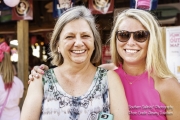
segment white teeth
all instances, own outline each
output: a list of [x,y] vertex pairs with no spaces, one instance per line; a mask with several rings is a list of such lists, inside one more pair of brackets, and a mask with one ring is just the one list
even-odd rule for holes
[[127,50],[126,48],[126,52],[129,53],[136,53],[138,51],[136,50]]
[[85,52],[85,50],[74,50],[71,52],[79,54]]

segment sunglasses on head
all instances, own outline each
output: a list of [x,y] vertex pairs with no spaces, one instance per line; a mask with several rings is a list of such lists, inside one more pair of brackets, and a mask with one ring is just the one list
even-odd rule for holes
[[136,32],[131,32],[123,30],[119,30],[121,31],[117,31],[116,34],[116,38],[121,42],[127,42],[130,38],[132,33],[133,35],[133,39],[137,41],[138,42],[142,42],[146,41],[150,34],[149,31],[144,30],[134,31]]

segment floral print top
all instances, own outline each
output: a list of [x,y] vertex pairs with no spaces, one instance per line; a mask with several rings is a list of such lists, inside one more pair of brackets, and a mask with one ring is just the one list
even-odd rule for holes
[[44,95],[42,105],[42,110],[40,118],[40,120],[97,120],[98,118],[99,113],[102,112],[110,113],[109,102],[109,94],[107,78],[107,70],[106,70],[102,68],[98,67],[95,74],[93,81],[90,87],[86,93],[84,95],[77,97],[72,96],[66,93],[59,84],[54,73],[53,69],[48,69],[50,70],[46,71],[43,77],[44,91]]

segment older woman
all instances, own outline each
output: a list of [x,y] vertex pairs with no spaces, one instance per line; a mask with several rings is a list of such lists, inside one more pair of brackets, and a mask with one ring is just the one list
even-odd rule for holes
[[70,9],[63,14],[58,20],[55,26],[50,43],[50,47],[53,66],[54,64],[58,67],[46,71],[42,77],[41,74],[39,80],[32,81],[28,89],[27,95],[23,105],[22,111],[21,120],[38,120],[39,118],[42,120],[60,120],[58,119],[67,120],[97,120],[100,112],[110,113],[114,115],[114,120],[127,120],[129,119],[127,103],[123,87],[118,75],[114,71],[108,70],[94,66],[94,64],[98,64],[101,56],[101,49],[100,36],[97,30],[94,22],[94,18],[89,10],[83,6],[79,6]]

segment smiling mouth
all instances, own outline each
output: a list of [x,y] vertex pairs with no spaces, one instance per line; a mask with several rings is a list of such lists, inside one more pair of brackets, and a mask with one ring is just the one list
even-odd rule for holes
[[77,54],[81,54],[85,52],[87,50],[73,50],[70,52]]
[[125,49],[125,52],[128,53],[136,53],[140,50],[133,50]]

